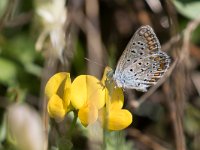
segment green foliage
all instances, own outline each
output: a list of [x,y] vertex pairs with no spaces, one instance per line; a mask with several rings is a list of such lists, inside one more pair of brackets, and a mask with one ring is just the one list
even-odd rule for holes
[[19,70],[18,66],[12,61],[9,60],[5,58],[0,58],[0,66],[1,70],[0,79],[1,83],[2,83],[6,85],[10,85],[15,84],[16,81],[17,73]]
[[[23,103],[28,103],[34,107],[38,114],[42,111],[37,109],[42,102],[39,101],[41,92],[40,88],[44,81],[42,76],[54,72],[65,71],[60,63],[56,64],[54,70],[48,70],[44,73],[43,70],[49,62],[45,62],[45,56],[49,56],[48,52],[51,39],[48,37],[44,44],[45,51],[39,52],[35,49],[36,40],[39,36],[35,33],[36,29],[41,34],[46,28],[40,24],[39,19],[35,17],[36,9],[40,8],[40,14],[45,7],[46,2],[51,6],[46,8],[54,8],[51,5],[53,1],[27,0],[14,1],[10,0],[0,0],[0,150],[16,150],[15,144],[11,141],[9,133],[7,131],[8,123],[7,125],[6,111],[10,104],[18,102]],[[175,90],[173,94],[184,95],[189,101],[186,103],[181,99],[177,101],[184,103],[183,124],[183,130],[186,141],[186,148],[189,150],[196,150],[200,149],[200,117],[199,104],[195,103],[199,100],[199,95],[193,92],[200,89],[191,89],[190,84],[187,85],[193,93],[177,93],[182,90],[176,88],[174,82],[172,87],[165,86],[163,89],[159,89],[150,98],[137,109],[133,110],[129,109],[129,102],[125,101],[129,110],[133,111],[133,125],[128,128],[133,126],[149,137],[155,137],[155,142],[160,142],[161,146],[169,145],[170,149],[174,149],[176,141],[174,122],[171,121],[170,108],[165,101],[167,90]],[[100,27],[106,63],[114,68],[122,49],[120,47],[127,44],[127,38],[132,34],[132,30],[126,29],[127,33],[121,31],[120,29],[127,28],[136,29],[142,24],[151,20],[153,27],[158,27],[155,31],[161,35],[160,42],[165,38],[171,36],[167,33],[170,29],[164,29],[160,23],[167,13],[169,14],[164,6],[165,1],[161,1],[162,9],[162,13],[151,11],[152,7],[145,1],[131,0],[133,1],[99,1],[99,9]],[[85,9],[81,10],[77,13],[69,12],[75,8],[69,6],[73,1],[66,1],[67,14],[66,33],[77,34],[75,41],[65,42],[76,46],[73,52],[69,50],[73,57],[70,68],[71,77],[86,73],[87,61],[83,58],[87,57],[87,46],[86,35],[88,30],[87,25],[89,18],[86,18],[86,25],[84,20],[87,15]],[[88,134],[88,129],[80,125],[76,125],[72,132],[70,127],[73,117],[68,116],[61,124],[56,122],[47,129],[49,132],[49,149],[54,150],[77,149],[86,149],[89,142]],[[182,32],[189,23],[200,16],[200,0],[172,0],[175,7],[174,14],[180,14],[176,16],[166,16],[172,20],[177,17],[177,30],[180,29],[178,34],[181,35],[181,40],[174,44],[182,46]],[[136,145],[134,140],[128,140],[126,131],[104,132],[104,146],[105,150],[137,150],[137,145],[143,144],[141,140]],[[199,60],[200,30],[200,26],[195,29],[191,36],[191,45],[195,46],[195,51],[191,51],[190,57],[191,61],[189,73],[199,72]],[[132,95],[131,99],[136,99],[143,94],[135,92],[134,96],[125,91],[128,96],[124,96],[126,101]],[[47,17],[42,19],[58,19],[51,16],[53,12],[43,11],[43,15]],[[54,24],[45,24],[48,34],[52,28],[58,25],[59,21]],[[178,52],[172,49],[168,51],[173,55]],[[173,73],[168,81],[170,83],[175,77]],[[175,112],[178,107],[174,105],[173,107]],[[96,21],[94,16],[94,27],[96,27]],[[78,32],[71,32],[70,29],[74,29]],[[184,75],[176,80],[182,80]],[[7,12],[8,5],[11,9]],[[34,28],[30,28],[36,25],[38,25]],[[35,7],[32,3],[36,3]],[[178,57],[179,54],[173,56]],[[178,67],[175,71],[179,71]],[[171,95],[167,98],[175,96]]]
[[0,16],[1,18],[4,12],[8,1],[6,0],[1,0],[0,3]]
[[[35,82],[35,81],[40,81],[38,80],[41,75],[41,73],[42,69],[40,65],[36,63],[40,58],[41,56],[35,51],[34,46],[34,42],[32,38],[27,34],[23,34],[23,33],[12,37],[8,39],[4,36],[4,40],[0,41],[1,47],[0,64],[1,72],[0,76],[0,80],[1,84],[2,84],[9,87],[14,87],[18,86],[20,88],[26,89],[33,92],[34,90],[39,88],[39,84],[38,83],[40,82]],[[33,84],[30,85],[31,81],[32,82]],[[38,90],[34,92],[37,92],[38,94]],[[33,83],[32,81],[34,80],[35,80]],[[37,85],[34,83],[37,83]]]
[[104,134],[106,143],[106,146],[105,144],[106,150],[137,150],[134,147],[133,142],[126,141],[125,133],[122,131],[116,131],[114,132],[106,132],[105,136]]
[[194,19],[200,16],[199,9],[200,11],[200,1],[198,0],[175,0],[171,1],[173,2],[176,7],[176,8],[180,14],[181,13],[184,16],[190,19]]
[[197,109],[191,105],[188,105],[186,110],[184,122],[185,128],[188,134],[193,135],[197,133],[198,133],[199,130],[200,132],[200,118],[199,113],[200,115],[200,110]]

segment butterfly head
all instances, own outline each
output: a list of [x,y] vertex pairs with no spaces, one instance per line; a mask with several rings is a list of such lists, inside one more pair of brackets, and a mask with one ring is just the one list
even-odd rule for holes
[[119,80],[117,76],[116,78],[116,75],[112,69],[110,68],[108,69],[106,69],[106,79],[105,83],[106,87],[112,86],[116,87],[120,87],[118,88],[123,87],[123,84],[120,79]]
[[112,79],[113,77],[114,71],[113,70],[109,70],[106,75],[108,80]]

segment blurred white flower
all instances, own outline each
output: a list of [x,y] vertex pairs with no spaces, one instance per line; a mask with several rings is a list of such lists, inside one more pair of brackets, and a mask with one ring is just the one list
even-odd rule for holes
[[44,135],[41,118],[40,117],[38,113],[27,105],[25,104],[14,104],[9,107],[7,111],[7,116],[8,130],[12,139],[15,141],[17,147],[21,150],[43,150],[45,145],[44,144]]
[[45,40],[49,38],[50,39],[50,43],[52,47],[52,50],[51,49],[47,49],[52,51],[48,53],[48,54],[54,57],[60,58],[62,62],[62,57],[63,51],[65,47],[65,32],[64,28],[67,16],[67,11],[65,5],[65,0],[48,0],[44,1],[36,0],[36,15],[41,23],[42,30],[40,34],[36,43],[36,50],[40,51],[41,50],[43,49]]

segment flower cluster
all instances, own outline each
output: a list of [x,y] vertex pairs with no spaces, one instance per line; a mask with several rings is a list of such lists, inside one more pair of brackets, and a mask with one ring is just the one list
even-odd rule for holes
[[78,111],[78,117],[83,125],[86,126],[93,123],[97,121],[101,122],[102,126],[110,130],[121,130],[125,128],[131,124],[132,120],[132,116],[130,112],[126,109],[122,109],[124,101],[124,97],[123,92],[121,88],[115,88],[113,84],[110,84],[109,88],[105,87],[105,83],[107,79],[106,75],[110,69],[107,67],[105,70],[103,77],[101,81],[95,77],[90,75],[81,75],[75,78],[73,82],[71,82],[70,74],[66,72],[61,72],[56,74],[50,78],[46,85],[45,89],[45,93],[48,98],[48,103],[47,108],[50,116],[58,121],[62,121],[67,113],[71,111]]

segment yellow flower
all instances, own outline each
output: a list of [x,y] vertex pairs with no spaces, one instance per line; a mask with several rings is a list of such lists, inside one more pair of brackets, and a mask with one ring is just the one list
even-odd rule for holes
[[105,93],[104,88],[101,84],[99,80],[95,77],[90,75],[80,75],[74,80],[71,86],[71,102],[73,107],[77,109],[78,109],[78,116],[81,122],[84,126],[86,126],[91,123],[93,123],[97,120],[98,116],[98,110],[102,108],[105,104]]
[[63,103],[63,101],[58,95],[54,94],[50,99],[47,106],[48,112],[51,117],[56,119],[58,121],[62,121],[66,113]]
[[47,96],[49,100],[48,103],[47,108],[49,115],[59,121],[63,120],[63,119],[65,115],[69,110],[70,101],[71,97],[71,83],[70,74],[65,72],[60,72],[51,77],[48,81],[45,88],[45,93]]
[[124,102],[124,97],[122,88],[117,88],[114,82],[111,77],[112,76],[112,72],[111,68],[107,67],[106,66],[102,80],[100,82],[96,77],[89,75],[81,75],[75,78],[71,84],[70,74],[64,72],[58,73],[51,77],[47,83],[45,89],[45,93],[49,99],[47,107],[49,115],[59,121],[63,120],[63,119],[68,111],[73,109],[74,112],[78,111],[78,117],[83,125],[86,126],[95,122],[99,120],[106,129],[113,130],[121,130],[127,127],[131,124],[132,120],[132,116],[130,112],[126,109],[122,109]]
[[127,110],[126,109],[122,109],[124,101],[124,97],[122,88],[119,88],[115,87],[115,85],[113,81],[110,81],[111,79],[107,77],[109,73],[109,76],[112,70],[110,69],[112,68],[106,67],[104,73],[103,80],[102,78],[102,83],[106,85],[107,87],[105,90],[106,106],[107,107],[105,107],[99,111],[99,119],[103,126],[108,129],[111,130],[121,130],[129,126],[132,122],[132,117],[131,113]]
[[95,105],[88,105],[82,108],[78,111],[78,116],[81,122],[84,126],[88,126],[86,125],[91,124],[93,123],[97,120],[98,114],[98,110]]

